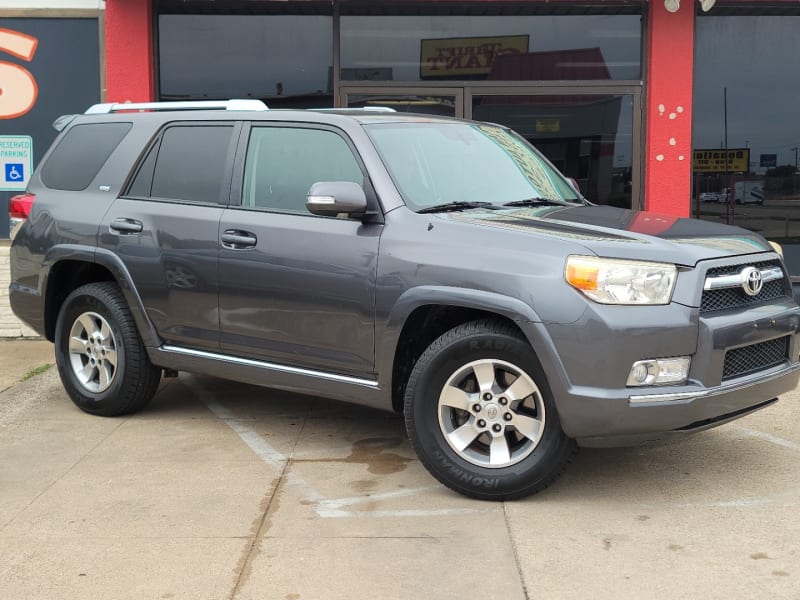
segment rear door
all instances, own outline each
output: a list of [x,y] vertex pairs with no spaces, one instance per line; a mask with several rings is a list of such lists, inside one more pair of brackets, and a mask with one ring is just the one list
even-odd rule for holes
[[[220,255],[220,320],[222,349],[229,354],[260,359],[279,364],[327,372],[366,376],[374,373],[374,313],[378,247],[382,225],[354,219],[313,216],[304,206],[310,185],[318,181],[353,181],[365,187],[375,210],[376,204],[365,170],[350,140],[341,130],[321,125],[258,123],[244,133],[233,188],[231,206],[224,211],[220,228],[222,239]],[[241,236],[241,245],[232,236]]]
[[229,197],[233,154],[241,125],[233,122],[174,122],[161,130],[152,143],[127,189],[106,214],[100,228],[99,245],[114,251],[124,262],[144,303],[148,315],[162,338],[168,343],[188,347],[215,350],[219,348],[218,285],[219,221]]

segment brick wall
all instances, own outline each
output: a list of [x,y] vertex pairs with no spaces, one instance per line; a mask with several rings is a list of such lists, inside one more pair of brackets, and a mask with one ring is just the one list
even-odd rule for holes
[[40,337],[35,332],[28,327],[24,325],[15,317],[10,308],[8,293],[8,289],[10,281],[9,250],[8,244],[0,242],[0,338]]

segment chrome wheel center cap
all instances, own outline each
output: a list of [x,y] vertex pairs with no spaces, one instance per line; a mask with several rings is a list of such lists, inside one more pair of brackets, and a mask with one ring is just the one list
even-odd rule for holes
[[485,416],[487,420],[492,422],[500,420],[501,414],[500,408],[497,404],[493,403],[488,403],[485,407]]

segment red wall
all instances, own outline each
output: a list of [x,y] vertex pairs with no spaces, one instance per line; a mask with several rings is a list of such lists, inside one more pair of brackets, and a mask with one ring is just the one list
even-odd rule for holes
[[693,58],[695,4],[694,0],[683,0],[677,13],[669,13],[660,0],[649,2],[649,23],[647,37],[647,47],[645,121],[646,129],[644,170],[644,200],[646,209],[677,216],[689,216],[691,202]]
[[152,34],[153,18],[151,0],[107,0],[105,14],[105,33],[107,102],[150,101],[154,99],[154,64]]

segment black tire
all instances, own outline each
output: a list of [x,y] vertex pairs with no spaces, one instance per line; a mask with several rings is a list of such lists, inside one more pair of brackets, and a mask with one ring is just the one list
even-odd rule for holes
[[[490,319],[471,322],[457,326],[434,341],[421,356],[411,373],[405,393],[405,422],[410,441],[422,463],[435,478],[455,491],[473,498],[489,500],[509,500],[531,495],[544,489],[559,477],[578,451],[575,442],[562,431],[551,392],[537,356],[519,331],[510,324]],[[474,427],[483,432],[463,450],[457,450],[448,440],[462,426]],[[471,408],[465,410],[439,405],[446,385],[450,393],[455,386],[459,403],[464,393]],[[538,420],[541,426],[533,438],[521,434],[512,423],[504,423],[505,419],[523,424]],[[497,394],[475,393],[480,383],[479,372],[491,374]],[[533,393],[510,402],[503,394],[513,397],[511,386],[524,372],[521,389],[534,389]],[[502,450],[504,440],[509,461],[500,459],[491,467],[494,441]],[[491,433],[490,428],[503,427],[502,432]],[[478,371],[488,364],[491,370]],[[478,403],[482,411],[475,412]]]
[[[55,351],[57,367],[63,384],[72,401],[83,411],[100,416],[118,416],[135,412],[145,407],[156,392],[161,376],[161,369],[151,364],[123,295],[118,286],[111,282],[99,282],[82,286],[73,291],[64,302],[57,319],[55,335]],[[91,327],[96,327],[94,334],[101,336],[101,330],[106,331],[107,342],[102,342],[99,337],[92,343]],[[83,354],[78,350],[82,344],[86,349]],[[75,344],[71,352],[70,343]],[[112,353],[115,361],[112,367]],[[80,381],[84,375],[87,381]]]

